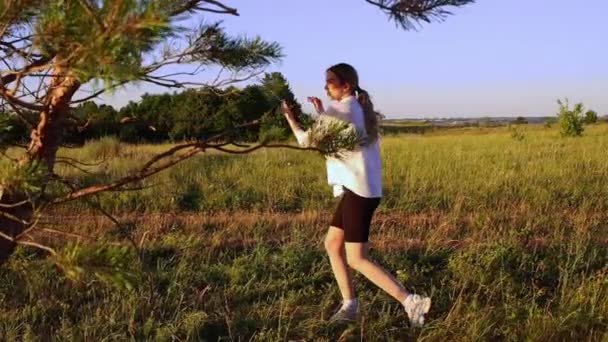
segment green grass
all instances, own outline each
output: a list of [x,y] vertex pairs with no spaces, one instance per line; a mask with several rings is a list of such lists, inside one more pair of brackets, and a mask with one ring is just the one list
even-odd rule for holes
[[[362,303],[362,322],[345,325],[328,325],[326,321],[340,298],[321,244],[334,203],[325,181],[324,161],[315,154],[281,150],[267,150],[244,156],[205,154],[145,182],[152,189],[101,196],[100,202],[127,224],[119,229],[80,203],[69,205],[44,218],[45,227],[82,235],[68,244],[64,236],[40,232],[39,238],[61,252],[59,259],[47,258],[40,251],[23,248],[0,271],[0,340],[191,340],[243,340],[266,341],[282,340],[509,341],[606,341],[608,335],[608,206],[608,124],[588,127],[583,138],[563,139],[556,130],[535,126],[520,126],[517,140],[508,128],[454,129],[422,135],[399,135],[383,140],[385,197],[372,227],[372,256],[396,275],[408,288],[432,296],[434,303],[425,328],[410,329],[400,305],[360,276],[356,276],[356,288]],[[95,175],[83,175],[62,165],[59,172],[87,184],[120,176],[166,146],[123,146],[117,150],[115,141],[105,141],[81,150],[62,150],[61,154],[93,161],[101,155],[112,156],[108,163],[91,169]],[[73,264],[88,264],[79,281],[68,280]],[[137,252],[127,238],[140,247]]]
[[[384,185],[386,196],[381,209],[396,209],[411,213],[429,210],[473,210],[523,206],[542,211],[553,208],[593,208],[598,211],[608,209],[608,187],[603,186],[608,180],[608,159],[604,153],[608,148],[608,125],[599,125],[588,128],[585,137],[574,139],[561,139],[557,131],[536,127],[519,130],[524,140],[514,140],[506,128],[463,129],[430,135],[411,135],[388,137],[383,141]],[[207,211],[230,210],[284,211],[327,208],[332,202],[322,159],[315,153],[284,150],[263,150],[249,155],[239,156],[214,153],[200,156],[146,181],[143,185],[157,185],[145,191],[107,194],[101,198],[104,205],[113,211],[168,212],[186,210]],[[59,166],[59,173],[75,177],[81,184],[90,184],[126,175],[148,158],[169,146],[124,146],[108,162],[90,169],[95,175],[85,175],[65,166]],[[64,154],[91,162],[103,150],[116,150],[111,142],[112,148],[100,148],[96,141],[90,148],[65,151]]]

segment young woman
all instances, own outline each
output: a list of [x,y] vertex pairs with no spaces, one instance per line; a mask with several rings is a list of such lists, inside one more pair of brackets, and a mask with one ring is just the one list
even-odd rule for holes
[[[315,97],[308,98],[319,114],[320,123],[342,120],[346,122],[366,137],[366,144],[352,152],[348,152],[340,159],[328,157],[326,162],[328,181],[333,188],[335,197],[341,196],[324,243],[334,275],[343,298],[342,305],[332,317],[332,321],[341,320],[352,321],[357,319],[359,314],[359,304],[354,292],[349,266],[363,275],[402,304],[412,325],[421,326],[424,322],[424,315],[429,311],[431,303],[430,298],[410,293],[387,271],[370,259],[368,240],[370,225],[374,211],[378,206],[382,197],[381,164],[379,142],[379,122],[368,93],[359,86],[358,74],[352,66],[342,63],[330,67],[326,72],[326,82],[325,89],[329,97],[334,101],[325,109],[321,100]],[[301,128],[289,107],[284,102],[283,107],[285,116],[300,145],[309,146],[309,134]]]

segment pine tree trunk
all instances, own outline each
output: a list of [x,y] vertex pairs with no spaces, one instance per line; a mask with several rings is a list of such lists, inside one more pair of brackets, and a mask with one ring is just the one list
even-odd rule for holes
[[47,99],[47,110],[41,113],[39,123],[36,129],[32,131],[30,144],[27,153],[28,160],[42,160],[45,164],[49,172],[53,172],[57,150],[59,149],[65,128],[69,109],[69,103],[80,85],[77,79],[65,72],[60,68],[56,68]]
[[[31,140],[27,152],[21,161],[22,165],[38,160],[43,162],[49,173],[53,172],[57,152],[61,144],[64,131],[66,127],[70,101],[80,85],[79,81],[66,70],[60,67],[56,67],[47,97],[46,104],[46,110],[40,113],[40,120],[37,126],[31,133]],[[1,207],[0,211],[8,215],[0,215],[0,232],[12,238],[17,236],[26,229],[28,225],[22,222],[31,222],[34,207],[31,202],[12,208]],[[13,204],[28,200],[28,196],[23,191],[15,190],[3,193],[0,188],[0,204]],[[0,236],[0,264],[6,260],[14,251],[16,243]],[[9,219],[9,215],[15,217]]]

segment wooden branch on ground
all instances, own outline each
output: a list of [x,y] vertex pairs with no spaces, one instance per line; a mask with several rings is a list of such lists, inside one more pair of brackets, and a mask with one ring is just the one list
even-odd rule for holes
[[21,245],[29,246],[41,249],[46,251],[53,255],[57,255],[57,252],[52,248],[48,246],[44,245],[32,241],[28,241],[18,240],[14,242]]

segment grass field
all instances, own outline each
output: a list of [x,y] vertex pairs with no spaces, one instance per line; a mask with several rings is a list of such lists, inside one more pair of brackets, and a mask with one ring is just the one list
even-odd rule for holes
[[[385,196],[371,229],[372,255],[411,289],[431,296],[434,303],[423,329],[410,329],[401,306],[360,276],[356,276],[356,286],[362,305],[362,321],[348,325],[328,325],[326,320],[341,300],[321,244],[335,202],[327,185],[323,159],[314,153],[285,150],[265,150],[242,156],[207,153],[145,181],[146,190],[104,194],[95,200],[124,223],[120,228],[83,203],[74,203],[45,214],[38,237],[58,250],[60,257],[50,258],[38,250],[23,248],[0,271],[0,340],[56,340],[263,341],[286,340],[327,341],[343,340],[496,341],[608,341],[608,124],[588,126],[582,138],[560,138],[556,129],[530,125],[513,128],[468,128],[386,137],[382,144]],[[86,185],[119,177],[168,146],[124,146],[109,138],[76,150],[62,150],[60,154],[90,162],[106,158],[108,162],[90,169],[90,175],[59,165],[58,172]],[[80,268],[59,269],[58,264],[87,264],[78,281],[69,280]],[[54,230],[72,233],[69,239]]]

